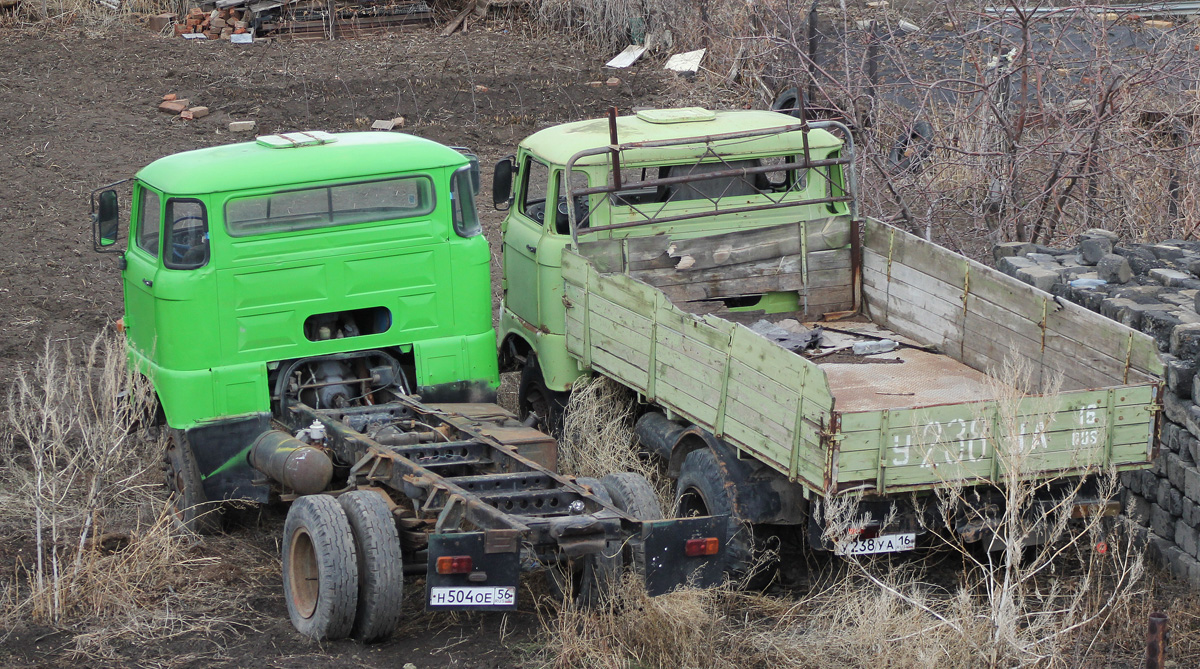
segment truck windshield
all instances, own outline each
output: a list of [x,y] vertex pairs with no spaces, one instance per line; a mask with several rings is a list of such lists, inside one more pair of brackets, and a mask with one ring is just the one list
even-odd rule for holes
[[325,186],[231,199],[225,206],[225,222],[228,233],[235,237],[290,231],[305,230],[358,223],[384,221],[426,215],[433,211],[435,202],[432,180],[428,176],[418,175],[371,182]]

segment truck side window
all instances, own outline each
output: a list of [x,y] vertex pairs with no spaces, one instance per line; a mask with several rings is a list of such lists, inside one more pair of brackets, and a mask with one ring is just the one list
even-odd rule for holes
[[467,238],[476,236],[482,233],[481,227],[478,217],[474,194],[474,188],[472,180],[471,166],[467,165],[459,169],[454,173],[451,185],[451,202],[453,227],[456,234],[461,237]]
[[160,207],[160,200],[158,194],[140,187],[140,204],[138,214],[136,245],[154,257],[158,256],[159,239],[161,226]]
[[[555,232],[565,235],[570,234],[570,225],[568,215],[569,198],[568,185],[565,169],[557,174],[558,187],[557,214],[555,221]],[[573,205],[575,210],[574,214],[576,219],[577,225],[580,229],[587,228],[590,211],[589,206],[589,199],[587,195],[580,195],[575,197]],[[587,173],[577,170],[573,170],[570,175],[569,187],[573,190],[588,188]]]
[[519,211],[539,224],[544,224],[547,216],[546,204],[549,176],[549,168],[544,164],[531,158],[527,157],[521,171],[522,184]]
[[209,238],[206,212],[203,204],[197,200],[179,199],[172,199],[167,201],[166,212],[166,219],[168,223],[166,245],[164,255],[164,266],[173,269],[197,269],[207,264],[209,259]]

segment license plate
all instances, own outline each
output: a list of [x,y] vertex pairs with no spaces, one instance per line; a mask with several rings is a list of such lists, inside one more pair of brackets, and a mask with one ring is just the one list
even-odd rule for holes
[[885,535],[866,539],[843,542],[835,546],[835,553],[839,555],[859,555],[907,551],[915,549],[915,533]]
[[477,607],[482,606],[510,607],[515,604],[516,592],[516,586],[464,586],[462,587],[436,587],[430,588],[429,597],[429,606],[434,607],[442,606],[446,607],[463,606]]

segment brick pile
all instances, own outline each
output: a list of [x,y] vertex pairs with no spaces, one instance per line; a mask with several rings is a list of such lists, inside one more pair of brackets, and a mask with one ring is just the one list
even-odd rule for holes
[[1023,243],[998,244],[993,251],[998,270],[1154,337],[1166,370],[1159,452],[1152,469],[1121,474],[1125,514],[1145,529],[1149,555],[1178,578],[1200,589],[1200,456],[1200,344],[1200,241],[1169,240],[1156,244],[1122,244],[1113,232],[1089,229],[1073,248],[1057,249]]
[[210,111],[208,107],[202,106],[192,106],[191,101],[185,98],[179,98],[176,94],[172,93],[163,96],[162,100],[158,106],[159,110],[165,113],[178,115],[182,120],[195,120],[209,115]]
[[216,9],[206,12],[195,6],[185,16],[184,21],[174,24],[174,35],[181,36],[188,34],[203,34],[209,39],[230,39],[235,34],[243,34],[251,31],[246,15],[247,10],[240,8],[230,8]]

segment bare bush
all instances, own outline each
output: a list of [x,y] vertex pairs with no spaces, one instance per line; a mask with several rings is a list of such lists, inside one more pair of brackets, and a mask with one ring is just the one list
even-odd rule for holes
[[[0,600],[0,625],[11,630],[23,620],[75,629],[75,654],[81,657],[109,657],[112,653],[111,643],[118,638],[158,639],[229,623],[217,617],[181,611],[188,597],[177,592],[190,570],[218,562],[219,558],[191,556],[188,550],[194,539],[180,532],[161,486],[160,458],[163,446],[139,427],[154,411],[154,396],[145,377],[127,370],[124,340],[110,334],[101,334],[79,355],[69,346],[48,342],[34,365],[18,371],[8,395],[7,424],[10,438],[0,463],[6,530],[33,544],[31,561],[18,564]],[[195,581],[185,590],[199,590]]]

